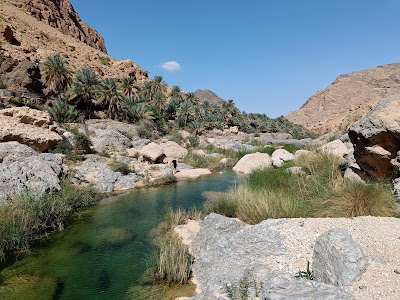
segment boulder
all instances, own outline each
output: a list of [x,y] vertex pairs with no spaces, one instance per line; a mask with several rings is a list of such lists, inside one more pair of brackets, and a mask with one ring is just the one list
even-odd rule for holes
[[284,162],[294,160],[295,156],[291,153],[288,151],[284,149],[278,149],[274,151],[271,156],[273,166],[280,167],[282,166]]
[[384,99],[364,117],[350,126],[348,134],[354,146],[354,156],[359,166],[370,176],[376,178],[397,178],[399,171],[399,167],[396,161],[400,147],[400,119],[398,118],[400,111],[400,93]]
[[169,141],[162,144],[161,143],[161,148],[163,153],[167,159],[171,161],[174,159],[180,160],[184,159],[187,155],[188,153],[187,149],[186,149],[175,142],[171,141]]
[[54,147],[63,139],[61,135],[64,131],[54,123],[48,113],[26,107],[15,107],[12,108],[0,110],[0,141],[6,142],[11,141],[15,141],[29,146],[41,152],[45,151]]
[[277,269],[283,259],[288,258],[294,254],[289,252],[285,243],[285,235],[271,225],[277,225],[286,221],[263,222],[253,226],[245,224],[236,219],[229,218],[214,214],[210,214],[197,224],[191,224],[185,228],[179,226],[176,231],[182,235],[184,242],[190,246],[192,254],[195,258],[193,266],[193,273],[199,295],[190,299],[227,299],[225,286],[233,286],[239,283],[241,279],[247,276],[249,285],[248,290],[251,296],[255,296],[254,283],[258,286],[258,294],[260,298],[253,298],[249,297],[244,299],[352,299],[351,295],[338,287],[304,279],[296,279],[293,273]]
[[93,184],[99,191],[104,192],[120,191],[132,189],[135,187],[135,183],[140,179],[136,174],[132,173],[127,175],[123,175],[119,172],[112,171],[109,165],[109,161],[105,158],[97,155],[87,155],[87,158],[80,166],[76,167],[76,171],[75,178],[79,183],[84,183]]
[[336,155],[340,157],[344,157],[345,155],[349,153],[349,151],[345,143],[340,140],[335,140],[325,144],[320,147],[320,151],[330,153]]
[[61,188],[61,179],[64,175],[64,171],[61,158],[56,155],[47,153],[43,154],[39,154],[30,147],[14,142],[8,142],[4,143],[0,143],[0,199],[11,199],[20,193],[28,192],[39,195],[50,192],[59,191]]
[[360,245],[353,240],[349,231],[345,229],[337,229],[326,232],[318,237],[315,244],[313,256],[313,275],[315,280],[330,284],[339,286],[348,285],[359,279],[368,266],[368,262]]
[[162,162],[165,157],[162,147],[159,144],[152,142],[143,147],[140,151],[140,154],[144,159],[154,163],[158,163]]
[[270,156],[268,155],[269,154],[256,152],[257,153],[248,154],[242,157],[238,162],[233,168],[234,171],[237,172],[248,174],[257,169],[268,168],[272,167],[272,160]]
[[94,149],[98,152],[103,152],[103,151],[107,152],[122,151],[127,148],[131,147],[131,140],[118,131],[113,129],[100,129],[89,127],[90,137]]
[[361,170],[358,169],[353,167],[350,167],[346,169],[343,176],[345,179],[362,182],[365,182],[360,175],[361,171]]

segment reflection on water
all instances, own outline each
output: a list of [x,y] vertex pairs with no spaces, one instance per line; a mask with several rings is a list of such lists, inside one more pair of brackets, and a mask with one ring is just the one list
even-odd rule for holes
[[[42,299],[78,300],[83,299],[125,299],[128,292],[147,268],[151,254],[154,250],[150,233],[164,218],[166,208],[171,207],[176,208],[180,207],[188,208],[201,206],[204,200],[202,196],[202,191],[224,191],[239,179],[232,171],[226,171],[222,174],[203,178],[188,182],[181,182],[165,187],[138,190],[123,196],[108,198],[95,207],[91,208],[80,214],[81,218],[77,220],[63,232],[53,236],[50,242],[35,250],[32,255],[3,270],[0,274],[4,281],[0,288],[0,298],[11,298],[13,288],[19,288],[18,299],[23,299],[20,293],[29,293],[29,300]],[[157,291],[151,291],[151,287],[147,287],[150,293],[157,294]]]

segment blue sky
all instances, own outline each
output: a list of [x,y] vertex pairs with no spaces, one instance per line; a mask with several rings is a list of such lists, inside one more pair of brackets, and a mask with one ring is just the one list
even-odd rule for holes
[[[131,59],[148,72],[150,78],[160,74],[169,85],[178,85],[188,93],[200,89],[210,89],[226,100],[232,98],[241,111],[265,113],[269,116],[276,117],[300,108],[311,95],[331,84],[339,75],[400,61],[400,0],[337,0],[333,1],[317,0],[250,0],[246,1],[228,0],[205,0],[199,1],[177,0],[151,0],[139,1],[117,0],[110,1],[88,0],[70,0],[82,19],[104,36],[109,55],[118,59]],[[176,62],[181,69],[172,72],[161,68],[164,62]]]

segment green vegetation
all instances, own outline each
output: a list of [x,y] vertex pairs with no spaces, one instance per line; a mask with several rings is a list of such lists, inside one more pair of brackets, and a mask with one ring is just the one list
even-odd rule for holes
[[81,119],[81,115],[79,111],[72,105],[68,104],[66,99],[62,98],[61,98],[52,102],[52,106],[48,108],[48,111],[55,121],[62,124],[62,123],[75,122],[79,121]]
[[193,262],[193,258],[188,251],[187,246],[183,245],[180,239],[176,234],[172,232],[168,232],[159,242],[159,247],[160,247],[158,260],[157,271],[157,275],[158,279],[165,283],[170,284],[175,284],[177,283],[182,284],[187,283],[190,277],[191,271],[191,266]]
[[299,271],[295,276],[295,277],[300,278],[305,278],[311,280],[313,280],[314,279],[313,274],[310,267],[310,263],[311,262],[307,261],[307,266],[305,271],[303,271],[299,270]]
[[[85,118],[98,117],[98,111],[104,111],[109,118],[136,123],[143,121],[140,125],[141,137],[156,137],[165,135],[176,129],[185,129],[197,135],[207,130],[220,129],[236,126],[243,132],[258,134],[262,132],[287,132],[297,137],[313,136],[310,132],[298,125],[291,123],[282,116],[275,119],[270,118],[263,114],[249,114],[238,111],[232,99],[221,105],[213,104],[208,101],[201,101],[192,93],[184,93],[179,86],[175,86],[168,90],[167,85],[162,76],[156,76],[152,79],[141,83],[137,82],[135,76],[129,76],[121,78],[103,78],[93,70],[86,68],[78,70],[74,75],[67,61],[59,55],[52,55],[41,65],[42,80],[55,95],[64,94],[69,103],[79,111],[84,111]],[[110,58],[106,56],[99,56],[99,61],[105,65],[110,65]],[[199,142],[194,139],[189,142],[194,148]]]
[[74,211],[82,207],[87,207],[98,201],[100,198],[99,194],[92,188],[77,188],[69,184],[65,184],[60,192],[48,193],[39,196],[28,193],[22,195],[9,202],[7,202],[0,206],[0,235],[2,238],[0,241],[0,260],[5,261],[16,258],[29,252],[32,242],[42,239],[52,232],[63,230],[64,226],[68,222]]
[[132,172],[131,168],[130,167],[127,163],[117,161],[113,161],[110,166],[113,172],[119,172],[124,175],[127,175]]
[[226,193],[210,194],[204,206],[205,213],[215,212],[230,217],[236,217],[247,223],[255,224],[269,218],[323,217],[351,217],[367,215],[378,216],[395,216],[395,200],[390,189],[390,184],[383,182],[371,182],[367,184],[355,181],[343,179],[339,168],[340,162],[339,158],[333,155],[324,153],[318,153],[300,156],[293,164],[301,167],[305,174],[295,174],[288,172],[286,168],[272,168],[254,171],[246,179],[242,184]]
[[62,94],[70,84],[72,80],[72,70],[68,64],[66,60],[64,60],[61,56],[57,54],[49,57],[44,63],[41,68],[41,73],[43,82],[57,95]]
[[99,56],[98,58],[101,64],[102,63],[104,65],[109,66],[110,64],[110,58],[107,56]]
[[259,297],[262,288],[262,284],[257,282],[255,278],[249,272],[245,272],[245,273],[237,283],[233,283],[225,284],[224,289],[227,295],[230,300],[243,300],[254,299],[254,297]]

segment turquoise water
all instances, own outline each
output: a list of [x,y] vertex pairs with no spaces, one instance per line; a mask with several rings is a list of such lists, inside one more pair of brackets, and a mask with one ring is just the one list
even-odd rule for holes
[[39,247],[30,255],[0,273],[3,278],[9,278],[13,276],[28,275],[55,278],[57,283],[57,293],[51,299],[70,300],[89,299],[125,299],[129,287],[136,283],[147,268],[150,261],[149,257],[155,251],[152,242],[151,231],[165,218],[165,212],[168,207],[176,208],[180,207],[189,209],[194,206],[200,207],[204,201],[202,191],[225,191],[239,179],[232,171],[224,171],[223,173],[186,182],[181,182],[164,187],[139,190],[123,196],[109,198],[104,200],[98,205],[81,213],[81,217],[65,230],[51,238],[46,244]]

